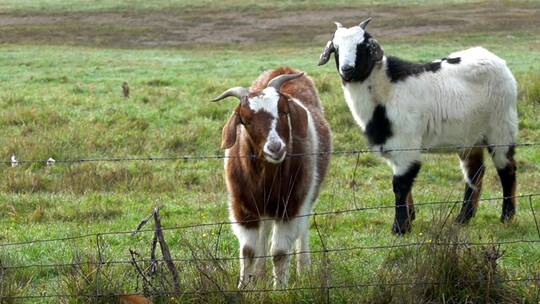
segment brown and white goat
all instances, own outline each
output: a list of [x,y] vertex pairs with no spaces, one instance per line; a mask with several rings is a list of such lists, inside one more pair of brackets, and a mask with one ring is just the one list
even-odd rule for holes
[[310,265],[308,230],[309,226],[309,214],[312,210],[328,167],[331,148],[331,131],[324,117],[317,91],[312,80],[301,72],[290,68],[280,68],[275,70],[265,72],[255,80],[250,89],[239,87],[229,89],[215,99],[217,101],[230,96],[237,97],[240,101],[222,131],[222,148],[226,149],[225,168],[225,176],[228,190],[230,194],[230,212],[234,232],[240,242],[240,277],[239,288],[244,288],[265,274],[265,260],[264,256],[268,256],[268,240],[272,231],[270,254],[273,258],[274,289],[287,286],[290,258],[296,243],[297,268],[299,272]]

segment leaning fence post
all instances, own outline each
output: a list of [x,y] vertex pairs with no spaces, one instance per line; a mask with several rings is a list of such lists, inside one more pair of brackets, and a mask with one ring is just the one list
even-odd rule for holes
[[141,258],[140,257],[139,254],[135,251],[131,249],[129,249],[129,250],[131,257],[131,263],[135,268],[135,269],[143,281],[143,290],[146,295],[151,294],[155,290],[151,282],[146,276],[143,271],[139,266],[137,262],[137,257]]
[[155,207],[153,212],[155,223],[155,235],[159,242],[163,257],[166,264],[173,277],[175,285],[175,290],[178,295],[182,294],[181,293],[179,275],[177,270],[172,259],[168,246],[165,241],[163,234],[163,231],[159,215],[159,209]]

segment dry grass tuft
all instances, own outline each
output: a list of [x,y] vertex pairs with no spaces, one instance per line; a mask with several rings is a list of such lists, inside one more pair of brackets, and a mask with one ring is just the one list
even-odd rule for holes
[[66,294],[77,295],[70,298],[62,298],[63,303],[116,303],[118,300],[118,295],[123,293],[123,286],[125,273],[114,272],[114,267],[103,267],[102,264],[98,263],[99,259],[93,255],[87,254],[77,254],[73,259],[73,266],[67,267],[63,270],[60,289]]
[[530,103],[537,106],[540,105],[540,74],[530,73],[519,77],[518,81],[520,88],[520,100],[526,103]]
[[378,271],[376,282],[383,284],[374,289],[368,299],[368,303],[522,303],[523,300],[518,293],[517,288],[507,281],[509,277],[505,271],[499,264],[499,260],[504,254],[499,247],[491,246],[471,246],[460,226],[438,223],[433,224],[432,229],[426,233],[425,244],[414,248],[404,248],[396,250],[390,253]]
[[16,300],[9,297],[15,297],[24,295],[24,292],[32,282],[33,277],[31,273],[27,271],[10,268],[17,265],[10,259],[4,256],[0,256],[0,303],[4,304],[16,303]]

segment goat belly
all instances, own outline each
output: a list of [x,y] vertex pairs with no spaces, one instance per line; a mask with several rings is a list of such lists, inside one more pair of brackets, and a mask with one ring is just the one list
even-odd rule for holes
[[295,176],[293,175],[287,178],[280,178],[276,177],[272,179],[263,187],[250,187],[247,185],[239,185],[238,190],[233,192],[232,208],[237,219],[255,220],[261,217],[280,218],[286,219],[288,217],[297,215],[303,201],[305,195],[302,184],[303,179],[300,173]]

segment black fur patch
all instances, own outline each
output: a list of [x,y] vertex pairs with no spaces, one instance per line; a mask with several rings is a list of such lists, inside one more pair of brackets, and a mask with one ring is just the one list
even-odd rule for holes
[[459,57],[455,57],[453,58],[443,58],[442,61],[445,61],[450,64],[459,64],[461,62],[461,58]]
[[402,197],[399,198],[400,203],[406,204],[406,198],[411,189],[415,179],[421,167],[421,162],[413,162],[405,174],[398,176],[393,176],[393,187],[394,193],[398,194]]
[[372,116],[370,120],[366,125],[365,134],[367,138],[370,145],[380,145],[385,143],[387,139],[393,135],[391,123],[386,114],[386,110],[385,106],[381,105],[377,105],[374,110]]
[[[342,79],[342,83],[349,82],[361,82],[369,77],[375,65],[376,61],[374,60],[369,47],[368,42],[371,37],[369,33],[365,32],[363,42],[357,45],[354,74],[351,79]],[[336,50],[335,54],[335,58],[336,66],[339,73],[339,50]]]
[[411,76],[415,76],[427,72],[432,72],[434,73],[441,69],[441,62],[434,62],[422,64],[414,63],[402,60],[398,58],[394,57],[387,57],[387,68],[386,72],[388,76],[391,80],[391,82],[397,82],[402,81]]
[[393,178],[392,183],[396,201],[396,207],[398,207],[397,218],[403,219],[408,217],[406,210],[407,209],[401,210],[399,206],[407,206],[407,197],[411,190],[415,179],[419,172],[421,168],[421,162],[414,162],[403,175],[394,175]]
[[512,218],[515,214],[516,204],[515,200],[516,180],[516,171],[517,167],[514,159],[515,149],[513,145],[508,149],[507,155],[509,162],[505,168],[497,170],[501,183],[503,190],[503,209],[501,219],[503,222],[508,220]]
[[409,212],[407,204],[407,197],[411,191],[415,179],[421,167],[421,162],[414,162],[403,175],[394,175],[392,180],[393,190],[395,197],[396,208],[395,221],[392,229],[394,233],[401,235],[410,231],[411,230],[412,210],[410,214]]

